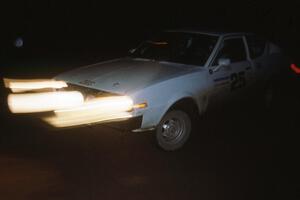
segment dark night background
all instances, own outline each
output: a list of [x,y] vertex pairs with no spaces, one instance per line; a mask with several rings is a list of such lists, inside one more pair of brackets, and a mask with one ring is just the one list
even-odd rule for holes
[[[163,29],[170,28],[201,27],[214,30],[230,30],[254,32],[264,36],[280,45],[291,55],[297,53],[295,50],[299,41],[297,33],[299,3],[284,1],[260,2],[262,1],[207,1],[185,2],[168,2],[142,1],[133,3],[125,2],[79,1],[68,2],[54,1],[26,1],[22,2],[16,1],[1,7],[1,41],[2,57],[10,57],[6,66],[12,61],[20,63],[20,59],[25,59],[29,61],[52,64],[56,66],[63,61],[78,63],[78,61],[94,62],[102,59],[107,56],[123,55],[127,53],[127,49],[135,46],[152,32]],[[22,37],[24,41],[24,47],[20,49],[14,49],[12,44],[17,37]]]
[[[179,152],[167,153],[157,149],[153,143],[151,134],[136,134],[117,131],[107,127],[92,127],[55,131],[46,129],[31,118],[10,115],[5,106],[6,89],[1,88],[0,170],[0,199],[6,200],[15,199],[192,199],[300,199],[299,166],[298,161],[300,152],[297,125],[299,114],[288,100],[283,101],[280,107],[271,114],[261,110],[254,105],[237,105],[235,109],[226,109],[205,118],[186,147]],[[0,77],[21,78],[49,78],[56,74],[75,67],[125,55],[129,49],[134,47],[142,40],[153,33],[162,29],[194,27],[216,30],[250,31],[261,35],[279,45],[291,59],[297,61],[299,57],[299,9],[300,3],[284,1],[199,1],[191,3],[187,1],[175,2],[166,2],[142,1],[131,3],[124,1],[109,2],[97,1],[74,1],[70,2],[54,1],[13,1],[0,7],[1,26],[0,41]],[[22,36],[25,45],[20,48],[14,47],[14,40]]]

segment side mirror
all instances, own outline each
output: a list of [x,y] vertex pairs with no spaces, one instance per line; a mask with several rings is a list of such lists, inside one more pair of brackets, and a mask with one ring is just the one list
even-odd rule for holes
[[217,72],[221,67],[228,67],[229,66],[231,62],[230,59],[226,58],[222,58],[218,59],[218,66],[213,69],[213,72]]
[[130,49],[128,52],[129,54],[133,54],[136,50],[136,48],[132,48],[134,49]]
[[231,62],[230,59],[226,58],[220,58],[218,61],[218,65],[221,66],[229,66]]

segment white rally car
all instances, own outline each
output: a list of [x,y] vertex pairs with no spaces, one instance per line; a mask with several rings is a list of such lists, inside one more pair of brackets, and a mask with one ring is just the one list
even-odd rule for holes
[[[135,131],[155,130],[156,138],[158,145],[165,150],[170,151],[175,150],[183,146],[191,133],[193,117],[197,114],[201,115],[211,108],[229,99],[247,95],[253,88],[271,88],[271,82],[279,71],[280,67],[284,64],[284,57],[277,46],[252,34],[244,33],[223,33],[180,30],[164,31],[156,37],[141,43],[137,48],[130,51],[130,56],[82,67],[56,76],[54,80],[63,80],[69,85],[68,89],[80,91],[87,99],[91,99],[98,95],[113,96],[117,95],[129,97],[133,103],[133,109],[127,111],[132,119],[138,121]],[[266,100],[270,100],[272,96],[271,89],[267,89]]]

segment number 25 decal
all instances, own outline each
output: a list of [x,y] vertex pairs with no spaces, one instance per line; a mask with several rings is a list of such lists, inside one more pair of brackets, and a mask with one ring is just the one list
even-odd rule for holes
[[231,89],[232,91],[243,87],[246,86],[245,71],[242,71],[238,73],[234,73],[230,75],[231,85]]

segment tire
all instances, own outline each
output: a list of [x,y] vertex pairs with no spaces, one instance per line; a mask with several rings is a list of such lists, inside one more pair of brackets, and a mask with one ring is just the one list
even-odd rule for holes
[[167,112],[158,125],[156,129],[156,141],[159,147],[166,151],[174,151],[181,148],[186,142],[188,139],[190,135],[192,126],[191,123],[191,119],[189,115],[185,112],[181,110],[172,110],[168,112]]

